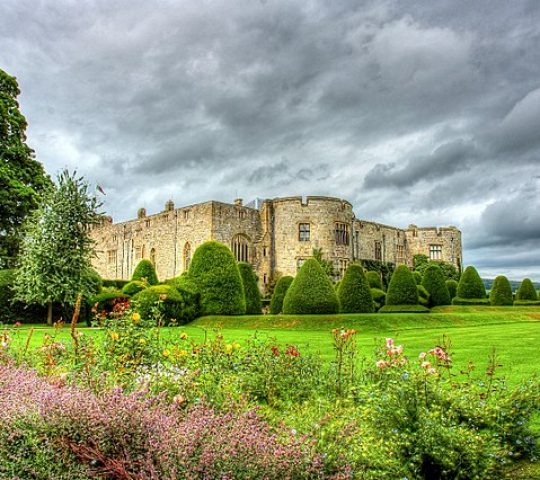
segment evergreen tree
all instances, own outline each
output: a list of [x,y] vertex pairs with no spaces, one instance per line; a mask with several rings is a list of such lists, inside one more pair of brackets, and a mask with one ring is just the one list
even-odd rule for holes
[[432,263],[424,270],[424,275],[422,280],[422,284],[429,294],[429,304],[432,308],[434,306],[449,305],[451,302],[450,294],[446,285],[443,273],[439,265]]
[[374,271],[369,271],[366,273],[366,277],[371,288],[375,288],[380,290],[384,290],[380,272]]
[[538,295],[534,286],[531,280],[526,277],[522,282],[516,293],[516,301],[538,301]]
[[58,177],[57,183],[45,196],[43,202],[32,214],[25,226],[25,234],[19,259],[19,266],[14,287],[16,299],[29,304],[34,303],[48,306],[47,323],[52,324],[52,303],[57,302],[63,305],[73,305],[79,293],[87,298],[96,290],[95,280],[90,261],[93,254],[93,243],[90,237],[89,227],[99,221],[97,210],[99,206],[96,198],[88,192],[88,183],[64,170]]
[[131,281],[146,281],[150,285],[156,285],[159,283],[157,275],[154,266],[150,260],[142,259],[137,265],[132,275]]
[[416,283],[412,273],[406,265],[399,265],[392,276],[388,289],[386,297],[386,305],[414,305],[418,304],[418,293]]
[[456,280],[450,279],[445,281],[446,286],[449,292],[450,297],[451,301],[457,294],[458,283]]
[[13,266],[20,247],[23,232],[21,227],[30,212],[36,208],[41,196],[45,190],[51,187],[51,180],[45,175],[42,164],[34,159],[34,153],[25,142],[26,138],[25,132],[27,125],[25,117],[20,113],[17,98],[20,92],[16,79],[0,69],[0,269]]
[[269,310],[271,314],[278,314],[282,312],[283,305],[283,301],[285,297],[287,291],[294,279],[292,276],[282,276],[278,281],[275,287],[271,300]]
[[476,269],[472,266],[468,266],[463,273],[458,284],[457,297],[464,299],[486,299],[486,291],[485,286],[480,277]]
[[490,293],[490,304],[494,306],[498,306],[513,305],[513,294],[511,285],[507,277],[501,275],[496,277],[492,286]]
[[372,313],[374,309],[373,301],[370,290],[370,287],[362,267],[353,263],[347,269],[337,291],[337,294],[340,306],[340,312],[347,313]]
[[260,315],[262,311],[261,294],[259,289],[257,276],[254,271],[252,265],[246,262],[240,262],[238,265],[240,273],[241,274],[246,302],[246,314]]

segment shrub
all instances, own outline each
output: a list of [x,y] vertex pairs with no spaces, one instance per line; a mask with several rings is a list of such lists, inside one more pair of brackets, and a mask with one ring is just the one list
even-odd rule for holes
[[540,301],[539,300],[535,301],[531,300],[515,300],[514,303],[515,306],[538,306],[540,305]]
[[122,293],[127,296],[132,296],[138,293],[148,287],[150,285],[144,280],[135,280],[126,284],[122,289]]
[[423,278],[421,273],[417,271],[413,271],[413,275],[416,283],[417,285],[421,285],[422,283]]
[[261,294],[258,285],[258,280],[251,264],[244,262],[240,262],[238,265],[243,284],[246,303],[246,314],[254,314],[259,315],[262,311]]
[[476,269],[472,266],[468,266],[463,273],[458,284],[457,297],[464,299],[482,299],[486,298],[486,292],[485,287]]
[[536,291],[532,282],[529,278],[525,278],[522,282],[516,293],[515,300],[518,301],[534,301],[538,300],[538,296]]
[[165,284],[170,285],[175,288],[179,290],[186,290],[194,294],[197,293],[197,289],[194,283],[190,280],[187,270],[180,275],[180,276],[172,278],[166,281]]
[[21,302],[13,302],[14,295],[13,286],[14,284],[16,271],[13,269],[0,270],[0,322],[10,323],[21,322],[35,323],[46,319],[46,308],[37,304],[27,305]]
[[450,294],[447,287],[442,271],[438,265],[432,263],[425,269],[422,284],[429,294],[429,306],[431,307],[445,305],[449,305],[451,302]]
[[513,294],[511,285],[507,277],[501,275],[496,277],[494,282],[492,286],[489,298],[491,305],[496,306],[513,305]]
[[135,309],[139,312],[142,317],[149,320],[154,314],[158,312],[163,316],[162,320],[167,324],[184,324],[189,322],[197,317],[199,313],[199,296],[184,290],[178,290],[169,285],[155,285],[142,290],[133,297],[133,301],[136,305]]
[[270,304],[269,310],[271,314],[278,314],[282,312],[283,305],[283,301],[285,297],[287,291],[294,279],[292,276],[282,276],[278,281],[275,287]]
[[489,299],[488,298],[484,298],[470,299],[466,298],[454,297],[452,300],[452,305],[489,305],[490,303]]
[[103,290],[98,294],[88,299],[88,303],[95,315],[104,318],[114,311],[116,304],[129,302],[129,297],[119,290],[111,288],[103,288]]
[[369,271],[366,273],[366,277],[368,281],[370,288],[375,288],[380,290],[384,290],[383,287],[381,276],[380,272],[374,271]]
[[429,307],[430,301],[430,295],[426,288],[422,285],[417,285],[418,299],[418,303],[423,306],[428,307]]
[[91,268],[88,270],[87,277],[89,278],[91,286],[91,290],[93,294],[96,294],[101,293],[100,292],[103,287],[103,281],[98,273],[95,269]]
[[228,247],[215,241],[209,241],[198,247],[194,254],[189,268],[188,277],[189,282],[193,285],[200,297],[202,315],[243,315],[246,310],[246,301],[238,265],[232,253]]
[[451,301],[457,294],[458,283],[456,280],[450,279],[445,281],[446,286],[448,290]]
[[139,281],[144,280],[150,285],[156,285],[159,283],[156,272],[154,266],[150,260],[144,259],[139,262],[134,271],[132,275],[131,281]]
[[363,269],[360,265],[353,264],[348,267],[338,288],[337,293],[341,313],[372,313],[374,310],[373,300],[371,296],[370,288]]
[[288,314],[314,314],[337,313],[339,309],[338,299],[334,288],[331,281],[319,264],[315,259],[311,258],[305,261],[297,275],[290,286],[285,296],[283,303],[283,313]]
[[375,288],[371,288],[370,291],[374,304],[374,305],[377,310],[381,308],[381,307],[385,305],[386,296],[386,292],[380,289]]
[[399,265],[393,273],[388,289],[386,299],[386,305],[414,305],[418,304],[418,294],[415,280],[411,272],[408,267],[404,265]]
[[101,285],[105,288],[112,288],[119,289],[121,290],[126,284],[130,282],[130,280],[118,279],[102,279],[103,285]]

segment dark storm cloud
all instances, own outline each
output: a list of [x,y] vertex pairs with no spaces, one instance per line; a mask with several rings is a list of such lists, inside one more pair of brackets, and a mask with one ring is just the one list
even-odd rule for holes
[[60,1],[6,0],[0,3],[0,67],[17,76],[22,89],[21,106],[29,121],[28,141],[51,174],[68,165],[107,189],[106,208],[117,220],[133,217],[137,207],[145,205],[149,212],[159,210],[170,196],[180,205],[213,198],[229,201],[237,194],[245,198],[316,194],[346,197],[354,203],[357,216],[393,224],[455,224],[461,226],[472,264],[476,259],[485,272],[528,266],[540,275],[540,266],[530,256],[518,257],[515,251],[535,252],[539,226],[536,172],[540,163],[540,4],[536,1],[416,2],[382,1],[224,1]]

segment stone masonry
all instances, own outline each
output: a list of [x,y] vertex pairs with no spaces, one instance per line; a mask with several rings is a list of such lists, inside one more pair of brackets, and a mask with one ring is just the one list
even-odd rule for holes
[[276,274],[294,275],[305,260],[312,255],[314,249],[321,249],[324,257],[334,263],[337,278],[341,276],[348,265],[355,260],[376,260],[387,263],[412,265],[413,255],[424,254],[433,260],[449,262],[461,270],[462,260],[461,232],[455,227],[419,227],[410,224],[406,230],[356,218],[350,202],[339,198],[312,196],[276,198],[262,201],[259,205],[245,206],[239,198],[232,204],[214,201],[178,208],[171,201],[167,202],[164,211],[153,215],[147,215],[144,207],[139,210],[137,219],[115,224],[110,217],[105,217],[102,223],[92,229],[92,236],[96,243],[96,257],[93,263],[102,278],[129,279],[137,263],[144,258],[150,259],[155,265],[158,277],[162,280],[178,276],[187,269],[195,249],[205,241],[216,240],[229,246],[239,261],[249,261],[254,267],[263,289]]

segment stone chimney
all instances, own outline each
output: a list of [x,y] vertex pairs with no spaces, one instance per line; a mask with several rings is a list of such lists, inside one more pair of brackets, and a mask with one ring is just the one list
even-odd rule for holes
[[147,216],[147,213],[145,208],[140,208],[137,213],[138,220],[139,219],[141,219]]
[[173,211],[175,208],[174,202],[172,200],[168,200],[165,205],[165,211]]

